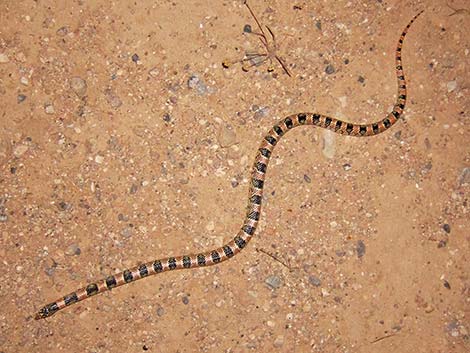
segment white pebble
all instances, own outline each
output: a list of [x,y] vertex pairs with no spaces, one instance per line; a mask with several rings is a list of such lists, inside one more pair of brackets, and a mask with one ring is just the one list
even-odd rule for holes
[[52,104],[46,104],[44,108],[45,109],[45,113],[48,114],[54,114],[55,112],[55,110]]
[[449,81],[447,84],[447,88],[448,92],[450,92],[454,91],[457,87],[457,83],[454,79],[453,81]]
[[0,53],[0,63],[8,63],[9,61],[9,60],[8,56],[4,53]]
[[16,146],[13,152],[15,156],[15,157],[19,158],[20,157],[25,153],[27,152],[28,148],[28,146],[26,145],[20,145]]

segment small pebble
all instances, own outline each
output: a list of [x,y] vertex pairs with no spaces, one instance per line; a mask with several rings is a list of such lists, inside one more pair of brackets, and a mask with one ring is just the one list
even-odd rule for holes
[[310,275],[308,279],[309,283],[314,286],[318,287],[320,286],[322,282],[321,281],[318,277],[311,275]]
[[273,289],[276,289],[280,288],[282,283],[281,278],[275,275],[270,275],[272,276],[267,277],[265,281],[266,284]]
[[72,209],[72,205],[64,201],[60,201],[57,205],[57,208],[58,206],[59,210],[64,211],[68,211]]
[[79,246],[76,244],[70,244],[65,251],[65,254],[69,256],[77,256],[81,254],[81,250]]
[[254,110],[255,114],[254,112],[253,118],[256,119],[260,119],[264,117],[268,116],[269,112],[269,107],[259,107],[258,109]]
[[171,120],[171,115],[167,113],[166,112],[163,116],[163,120],[166,122],[170,122]]
[[450,283],[446,280],[444,280],[443,283],[444,287],[450,290],[451,288]]
[[128,226],[121,231],[121,235],[125,238],[130,238],[133,234],[134,230],[133,227]]
[[284,336],[280,335],[281,336],[277,336],[273,343],[274,347],[279,348],[283,346],[284,342]]
[[361,240],[360,239],[357,243],[356,250],[358,258],[362,258],[365,255],[366,249],[365,243]]
[[134,194],[136,193],[138,189],[138,185],[134,184],[132,184],[129,191],[130,194]]
[[448,235],[451,231],[451,229],[450,225],[446,223],[446,224],[443,225],[442,228]]
[[46,114],[54,114],[55,112],[55,110],[52,104],[45,104],[44,109]]
[[304,174],[304,181],[308,183],[311,183],[311,179],[308,175]]
[[110,106],[116,109],[120,107],[122,104],[122,102],[118,96],[113,92],[109,89],[108,89],[106,90],[105,91],[105,97]]
[[23,94],[19,94],[17,97],[17,103],[21,103],[26,100],[27,96]]
[[338,257],[344,257],[346,254],[346,252],[341,250],[336,250],[335,253]]
[[157,316],[162,317],[164,315],[165,311],[163,308],[164,307],[159,306],[157,309]]
[[182,299],[183,304],[187,305],[189,302],[189,298],[187,296],[183,296]]
[[252,28],[251,25],[247,24],[246,24],[243,29],[243,32],[247,33],[251,33],[252,32]]
[[346,171],[348,171],[352,168],[350,164],[348,163],[344,164],[343,165],[343,169]]
[[211,232],[215,229],[215,225],[213,221],[210,221],[206,226],[206,230]]
[[187,82],[188,87],[191,89],[195,89],[198,93],[200,95],[204,95],[208,93],[208,89],[204,82],[196,75],[194,74],[192,75],[191,75]]
[[449,81],[447,84],[447,90],[449,93],[453,91],[457,88],[457,83],[454,79],[453,81]]
[[4,53],[0,53],[0,63],[7,63],[9,62],[9,58],[8,58],[7,54]]
[[102,164],[104,160],[104,157],[100,155],[96,155],[95,158],[95,162],[98,164]]
[[87,90],[87,86],[86,81],[79,77],[72,77],[70,80],[70,86],[71,88],[78,97],[81,98],[85,96]]
[[27,145],[23,145],[23,144],[15,147],[13,151],[14,156],[18,158],[22,156],[23,154],[27,152],[29,147]]
[[135,64],[136,63],[140,61],[140,57],[139,59],[138,53],[137,55],[136,53],[132,55],[132,60]]
[[159,70],[157,68],[153,68],[149,71],[149,75],[155,78],[156,77],[159,75]]
[[445,240],[440,240],[437,247],[439,248],[443,248],[446,247],[447,243]]
[[226,148],[231,146],[237,144],[237,137],[235,132],[232,126],[227,124],[223,124],[220,128],[218,135],[218,141],[220,145],[222,148]]
[[322,152],[325,157],[329,159],[333,158],[335,154],[336,149],[335,138],[335,134],[331,131],[326,129],[323,133],[323,145]]
[[358,78],[358,82],[363,83],[365,82],[365,78],[363,76],[359,76]]
[[56,31],[56,34],[63,37],[64,36],[68,34],[69,32],[69,28],[66,26],[64,26],[60,28]]
[[463,169],[461,175],[460,173],[459,182],[459,186],[465,185],[466,184],[470,184],[470,167],[467,167]]
[[432,146],[430,142],[429,138],[426,137],[424,140],[424,143],[427,149],[431,149],[432,147]]
[[330,64],[326,66],[325,70],[326,74],[331,74],[335,73],[335,69],[333,65]]
[[26,55],[22,52],[18,52],[17,54],[16,52],[15,58],[19,61],[24,63],[25,61],[26,63]]

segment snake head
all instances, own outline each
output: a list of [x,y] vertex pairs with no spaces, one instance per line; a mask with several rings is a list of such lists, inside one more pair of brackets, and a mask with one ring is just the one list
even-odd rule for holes
[[38,320],[46,318],[51,316],[60,309],[59,308],[57,304],[58,303],[52,303],[45,306],[38,311],[35,316],[35,320]]

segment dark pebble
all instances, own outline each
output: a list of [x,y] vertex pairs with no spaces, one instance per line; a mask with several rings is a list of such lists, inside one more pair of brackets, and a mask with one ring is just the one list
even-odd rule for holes
[[334,69],[333,65],[330,64],[326,66],[325,70],[326,74],[333,74],[335,71],[335,67]]
[[350,61],[347,57],[344,61],[344,65],[345,63],[346,65],[350,63]]
[[316,21],[315,25],[317,29],[321,31],[322,27],[321,25],[321,21]]
[[57,206],[58,206],[59,209],[63,211],[67,211],[71,209],[72,208],[71,204],[64,202],[66,201],[63,201],[59,202]]
[[135,63],[137,63],[140,59],[138,55],[139,54],[133,54],[132,57],[132,61]]
[[166,112],[163,116],[163,120],[166,122],[170,122],[171,120],[171,116],[167,113]]
[[161,307],[158,307],[156,312],[157,314],[157,316],[162,317],[165,313],[165,312],[164,308],[160,306]]
[[142,349],[145,351],[148,351],[149,350],[148,346],[144,345],[143,345]]
[[448,281],[446,280],[444,280],[443,284],[445,288],[449,289],[450,291],[451,287]]
[[335,253],[338,257],[344,257],[346,254],[346,252],[341,250],[336,250]]
[[365,78],[363,76],[359,76],[358,78],[358,82],[363,83],[365,82]]
[[304,178],[305,182],[310,183],[311,183],[311,178],[307,175],[305,173]]
[[129,217],[121,213],[119,214],[118,215],[118,220],[121,221],[128,221],[129,219]]
[[236,180],[232,180],[231,182],[231,186],[234,188],[238,186],[239,184],[240,183]]
[[445,240],[440,240],[437,247],[440,248],[446,247],[447,243]]
[[183,304],[187,305],[189,302],[189,298],[187,296],[183,296],[182,299]]
[[132,184],[129,191],[131,195],[132,194],[135,194],[137,192],[138,188],[139,187],[135,184]]
[[362,258],[365,255],[366,249],[365,243],[361,240],[360,239],[357,243],[356,249],[358,258]]
[[21,103],[27,98],[26,95],[22,94],[19,94],[17,97],[17,103]]
[[321,285],[321,281],[318,277],[311,275],[310,275],[308,279],[309,283],[312,285],[317,287]]
[[252,28],[251,25],[247,24],[246,24],[243,29],[243,32],[247,33],[251,33],[252,32]]
[[451,230],[451,229],[450,225],[446,223],[446,224],[443,225],[442,228],[447,234],[449,234]]
[[64,36],[68,34],[69,32],[69,28],[66,26],[59,28],[56,32],[56,34],[60,36]]
[[465,185],[466,184],[470,184],[470,168],[468,167],[467,167],[463,169],[461,174],[459,177],[459,186]]

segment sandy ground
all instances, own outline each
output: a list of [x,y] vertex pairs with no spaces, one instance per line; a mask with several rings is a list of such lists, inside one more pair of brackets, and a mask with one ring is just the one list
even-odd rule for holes
[[[470,174],[469,61],[470,4],[465,1],[443,1],[250,1],[260,20],[274,31],[281,55],[292,74],[290,78],[276,62],[271,73],[267,62],[244,72],[239,64],[223,69],[222,61],[242,58],[245,53],[263,51],[257,36],[243,32],[245,24],[256,25],[242,1],[156,1],[123,2],[79,1],[1,1],[0,7],[0,227],[1,233],[0,352],[359,352],[470,352],[469,203]],[[311,127],[299,128],[288,134],[275,150],[265,186],[265,201],[260,228],[251,244],[236,257],[215,267],[167,273],[137,282],[76,304],[47,320],[35,321],[32,317],[39,307],[105,275],[157,258],[212,249],[234,236],[241,224],[246,204],[249,170],[261,137],[279,118],[301,111],[318,112],[360,123],[381,119],[390,111],[396,96],[394,49],[400,33],[411,17],[421,9],[427,10],[411,28],[404,47],[403,58],[409,86],[405,119],[383,135],[361,139],[336,135]]]

